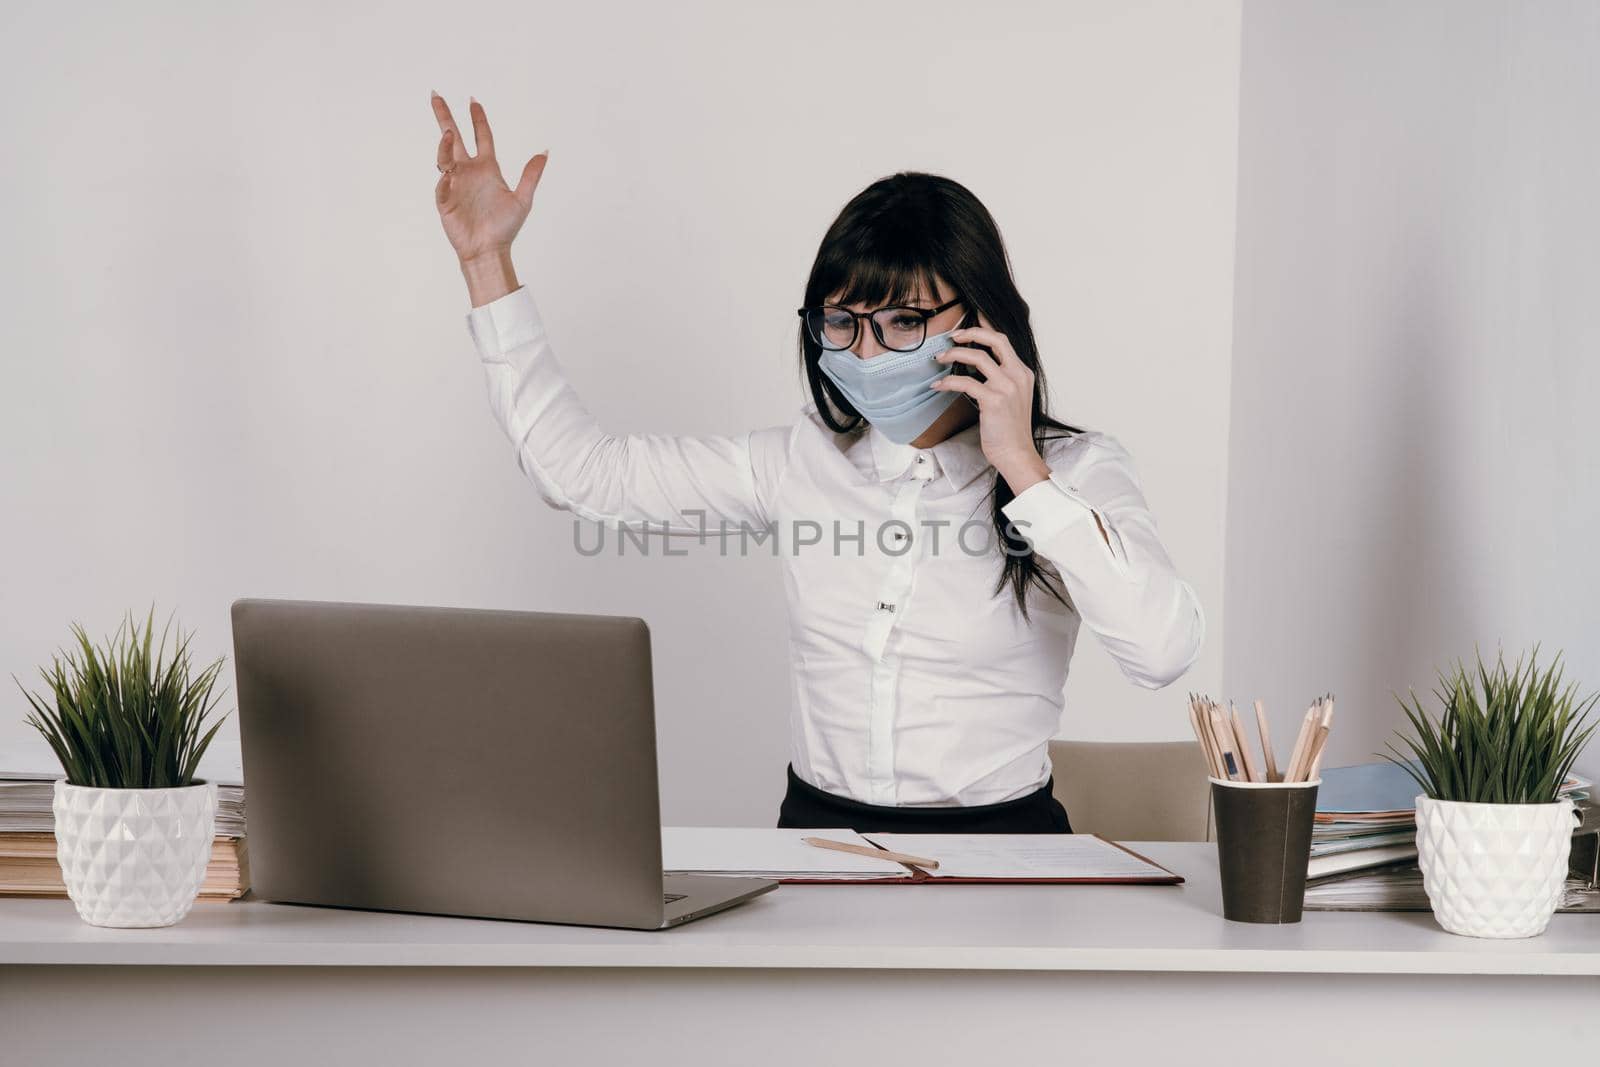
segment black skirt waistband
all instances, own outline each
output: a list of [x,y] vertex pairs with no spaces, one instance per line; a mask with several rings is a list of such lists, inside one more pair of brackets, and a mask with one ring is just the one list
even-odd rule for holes
[[787,790],[779,810],[779,828],[849,828],[859,832],[906,833],[1071,833],[1066,811],[1053,794],[1053,777],[1031,794],[998,803],[961,806],[887,806],[870,804],[827,792],[800,779],[790,764],[787,769]]

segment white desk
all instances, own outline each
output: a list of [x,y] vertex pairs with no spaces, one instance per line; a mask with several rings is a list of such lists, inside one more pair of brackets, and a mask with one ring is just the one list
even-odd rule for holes
[[[201,1062],[206,1047],[235,1064],[503,1062],[580,1063],[851,1063],[916,1056],[930,1063],[1061,1062],[1238,1062],[1239,1051],[1296,1050],[1300,1063],[1414,1062],[1467,1064],[1533,1062],[1533,1055],[1593,1052],[1600,1031],[1600,915],[1557,915],[1544,937],[1519,941],[1483,941],[1444,934],[1427,913],[1309,913],[1300,925],[1267,928],[1221,920],[1213,845],[1147,844],[1137,848],[1189,879],[1182,887],[787,886],[730,911],[667,932],[647,933],[242,902],[198,905],[176,928],[111,931],[83,924],[66,901],[0,900],[0,1060],[9,1063],[86,1063],[85,1048],[113,1054],[120,1065],[160,1064],[175,1041],[195,1052],[174,1062]],[[1229,1013],[1241,1022],[1231,1049],[1215,1024]]]

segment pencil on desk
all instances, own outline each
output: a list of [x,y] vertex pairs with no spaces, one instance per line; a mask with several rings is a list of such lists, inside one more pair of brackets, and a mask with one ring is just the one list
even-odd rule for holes
[[864,846],[823,838],[805,837],[800,840],[808,845],[876,858],[885,859],[933,871],[939,867],[939,861],[878,848],[874,846]]

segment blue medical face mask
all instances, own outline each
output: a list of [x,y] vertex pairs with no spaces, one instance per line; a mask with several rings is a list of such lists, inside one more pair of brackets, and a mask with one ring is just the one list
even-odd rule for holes
[[926,337],[916,349],[904,352],[888,352],[863,360],[848,350],[821,350],[819,367],[863,417],[894,443],[909,444],[929,428],[961,394],[932,389],[933,383],[951,373],[954,365],[941,363],[933,357],[956,345],[951,336],[955,329]]

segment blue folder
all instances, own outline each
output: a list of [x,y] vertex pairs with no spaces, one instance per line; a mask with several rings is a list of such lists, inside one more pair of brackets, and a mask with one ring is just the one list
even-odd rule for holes
[[1401,766],[1385,761],[1322,769],[1317,798],[1317,813],[1346,814],[1393,811],[1412,811],[1415,807],[1415,798],[1424,791]]
[[[1424,792],[1418,784],[1402,767],[1386,761],[1322,769],[1316,809],[1319,814],[1350,814],[1391,811],[1414,811],[1416,797]],[[1592,782],[1570,773],[1560,793],[1576,800],[1588,797]],[[1421,767],[1413,761],[1412,766]]]

